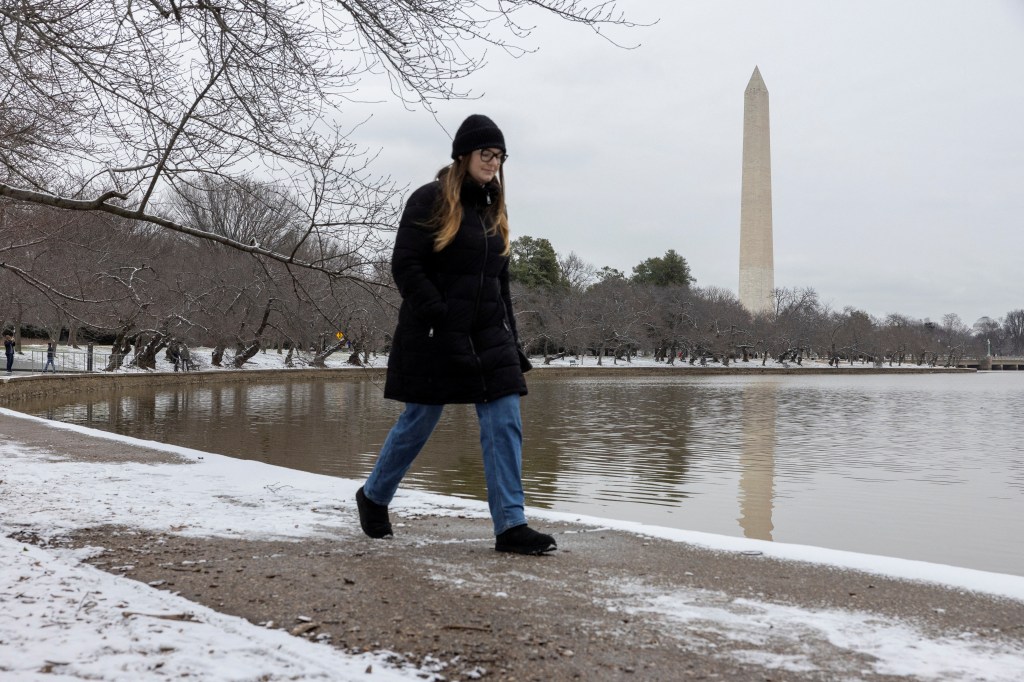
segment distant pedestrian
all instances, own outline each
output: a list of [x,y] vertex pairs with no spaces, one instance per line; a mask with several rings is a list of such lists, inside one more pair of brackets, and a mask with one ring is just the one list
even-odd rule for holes
[[12,374],[15,351],[15,342],[13,336],[10,332],[5,332],[3,336],[6,356],[6,372],[8,375]]
[[47,358],[43,373],[46,373],[47,368],[52,368],[54,374],[56,373],[55,360],[56,347],[57,343],[52,339],[48,341],[47,348]]
[[478,417],[489,508],[496,537],[495,551],[538,555],[557,549],[553,537],[529,528],[525,516],[521,471],[522,429],[519,398],[528,392],[523,373],[529,369],[529,361],[519,347],[509,288],[510,243],[502,167],[507,157],[503,133],[488,116],[472,115],[463,122],[452,141],[452,163],[441,170],[435,180],[412,192],[400,221],[391,262],[392,273],[402,300],[388,363],[384,397],[404,402],[406,407],[386,439],[372,472],[356,496],[362,530],[375,539],[393,534],[387,510],[401,480],[432,433],[447,403],[474,404]]

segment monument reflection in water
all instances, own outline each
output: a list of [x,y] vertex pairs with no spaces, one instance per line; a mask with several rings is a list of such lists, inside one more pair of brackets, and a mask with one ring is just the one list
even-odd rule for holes
[[740,479],[739,488],[740,516],[738,520],[745,537],[763,540],[772,540],[775,466],[777,405],[776,397],[777,384],[771,383],[750,384],[743,389],[742,448],[740,456]]
[[[525,431],[524,476],[528,505],[693,530],[920,559],[1024,575],[1024,465],[1017,440],[1024,401],[1024,372],[963,375],[770,376],[548,379],[541,370],[531,373],[530,394],[523,402]],[[366,476],[401,405],[383,400],[379,386],[370,381],[286,382],[120,393],[85,403],[18,405],[26,412],[140,437],[315,472],[358,479]],[[485,493],[473,407],[452,405],[405,482],[405,486],[480,500]]]

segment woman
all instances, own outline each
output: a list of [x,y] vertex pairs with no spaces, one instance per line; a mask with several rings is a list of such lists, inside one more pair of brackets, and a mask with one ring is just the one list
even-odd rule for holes
[[392,258],[392,272],[402,300],[388,365],[384,397],[405,402],[405,410],[389,433],[374,468],[356,496],[361,526],[367,535],[376,539],[393,534],[387,509],[402,478],[434,430],[446,403],[474,403],[478,415],[489,506],[495,531],[497,551],[539,555],[556,549],[554,538],[531,529],[526,523],[521,475],[522,434],[519,401],[528,392],[523,374],[530,364],[520,352],[510,298],[508,269],[510,246],[502,167],[507,157],[503,134],[489,117],[472,114],[461,124],[452,142],[452,164],[441,170],[435,181],[421,187],[410,196],[401,219]]

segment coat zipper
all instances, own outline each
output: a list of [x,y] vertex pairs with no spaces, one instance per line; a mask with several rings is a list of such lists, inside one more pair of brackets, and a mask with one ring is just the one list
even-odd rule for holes
[[483,261],[479,277],[478,288],[475,299],[473,320],[475,323],[479,310],[479,305],[482,294],[482,290],[484,283],[487,260],[489,253],[489,245],[486,227],[482,217],[478,212],[478,217],[483,231],[484,245],[484,252]]
[[[479,310],[479,305],[483,286],[487,260],[489,253],[489,243],[486,226],[482,214],[477,209],[477,216],[482,229],[484,244],[484,255],[480,273],[477,295],[475,301],[473,320],[475,321]],[[491,204],[489,191],[485,187],[484,191],[487,205]]]
[[[481,385],[483,392],[483,402],[488,402],[487,394],[488,390],[480,358],[476,351],[473,339],[473,326],[476,322],[479,311],[479,306],[483,288],[487,261],[489,253],[489,243],[486,226],[482,214],[477,210],[477,214],[483,233],[484,247],[483,251],[484,255],[479,278],[478,288],[475,299],[474,312],[472,319],[469,339],[470,347],[479,370]],[[491,202],[489,193],[485,191],[488,206]]]

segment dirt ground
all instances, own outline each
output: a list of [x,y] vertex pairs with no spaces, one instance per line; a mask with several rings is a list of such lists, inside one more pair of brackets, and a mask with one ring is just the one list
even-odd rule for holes
[[624,608],[623,586],[634,586],[645,594],[690,594],[693,602],[733,610],[742,618],[744,599],[815,609],[850,609],[913,624],[932,637],[1024,637],[1024,604],[866,574],[736,553],[720,553],[614,531],[559,524],[544,527],[556,535],[561,550],[545,557],[508,556],[494,552],[486,521],[423,518],[406,520],[394,539],[373,540],[357,535],[296,543],[199,539],[141,533],[129,529],[101,528],[75,534],[71,543],[106,548],[93,565],[166,589],[212,608],[305,637],[324,639],[347,651],[388,650],[417,665],[438,671],[445,679],[556,680],[672,680],[695,679],[758,680],[905,680],[873,672],[871,657],[833,645],[823,636],[766,638],[756,648],[786,658],[810,661],[815,669],[787,670],[751,662],[751,643],[699,622],[680,626],[654,614]]

